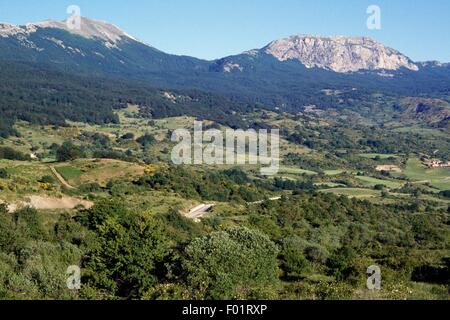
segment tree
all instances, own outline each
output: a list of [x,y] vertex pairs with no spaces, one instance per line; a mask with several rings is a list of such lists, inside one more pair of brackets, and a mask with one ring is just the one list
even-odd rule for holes
[[71,142],[65,142],[57,149],[56,154],[58,163],[59,162],[71,161],[84,156],[84,154],[81,148],[77,146],[76,146]]
[[443,190],[445,191],[441,191],[440,194],[442,196],[446,198],[450,198],[450,190]]
[[14,220],[16,225],[16,229],[18,232],[27,236],[27,238],[37,240],[47,239],[47,233],[44,227],[42,216],[37,213],[39,212],[35,209],[26,207],[25,208],[18,210],[14,213]]
[[342,247],[335,252],[328,260],[328,264],[330,275],[334,276],[336,280],[341,281],[348,279],[355,271],[354,268],[354,261],[356,258],[356,253],[352,248],[348,247]]
[[126,140],[130,140],[134,139],[135,136],[134,133],[128,133],[124,134],[121,138],[121,139]]
[[282,264],[283,268],[288,274],[292,274],[299,275],[307,269],[309,264],[308,260],[305,258],[302,244],[295,238],[289,238],[284,240],[281,253],[282,259]]
[[274,289],[278,280],[278,271],[277,260],[278,250],[276,245],[265,235],[258,231],[235,227],[223,231],[215,232],[210,235],[192,241],[185,250],[186,256],[183,266],[187,274],[187,281],[190,288],[197,294],[199,299],[254,299],[274,297]]
[[89,248],[89,252],[85,266],[85,271],[88,287],[94,287],[107,292],[111,296],[126,298],[139,298],[158,283],[159,265],[169,253],[169,243],[163,232],[161,222],[143,213],[124,212],[120,215],[112,215],[105,218],[96,228],[96,238]]
[[146,133],[146,134],[137,139],[136,141],[144,147],[146,147],[152,145],[156,142],[156,140],[152,134]]
[[10,147],[0,147],[0,159],[17,160],[21,161],[25,161],[30,160],[30,157],[29,156],[24,154],[21,152],[14,149]]
[[104,224],[108,218],[116,218],[127,215],[127,211],[125,207],[121,201],[114,199],[104,199],[99,201],[90,209],[82,212],[77,218],[81,223],[87,227],[92,230],[96,230]]
[[16,240],[14,232],[14,225],[10,214],[8,214],[8,208],[6,204],[0,203],[0,251],[6,250],[4,251],[13,250]]

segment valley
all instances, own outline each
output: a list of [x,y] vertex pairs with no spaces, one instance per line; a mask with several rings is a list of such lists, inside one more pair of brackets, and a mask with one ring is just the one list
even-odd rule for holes
[[[19,26],[0,23],[0,299],[87,300],[387,300],[449,300],[450,259],[450,71],[448,63],[416,62],[399,52],[367,37],[326,37],[298,35],[273,41],[264,47],[210,61],[165,53],[140,41],[109,23],[82,18],[85,29],[73,31],[62,22],[50,21]],[[229,130],[255,131],[238,149],[239,138],[214,150],[214,155],[231,153],[236,163],[208,163],[205,156],[215,144],[202,133],[198,142],[195,123],[223,138]],[[197,164],[175,164],[175,133],[181,131],[189,137],[184,157],[202,156]],[[376,265],[382,270],[382,290],[367,290],[367,267]],[[78,266],[82,272],[81,289],[72,291],[66,284],[67,266]],[[265,162],[247,163],[254,151],[263,160],[273,160],[275,171],[264,175]],[[280,133],[271,141],[255,134],[263,131]],[[263,153],[270,146],[278,155]]]

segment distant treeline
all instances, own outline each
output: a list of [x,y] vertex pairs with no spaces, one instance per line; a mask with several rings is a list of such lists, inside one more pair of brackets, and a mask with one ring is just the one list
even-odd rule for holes
[[10,147],[0,147],[0,159],[15,160],[25,161],[26,160],[30,160],[30,156],[27,155]]

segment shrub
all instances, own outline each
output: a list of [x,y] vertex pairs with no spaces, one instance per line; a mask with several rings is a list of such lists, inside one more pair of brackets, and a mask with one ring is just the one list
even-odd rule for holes
[[84,157],[84,153],[80,147],[74,145],[73,143],[69,142],[65,142],[57,149],[56,153],[57,161],[60,162],[71,161],[80,158]]
[[56,182],[55,178],[53,176],[47,175],[45,176],[44,176],[38,181],[45,184],[52,184]]
[[164,235],[162,225],[159,221],[144,214],[125,212],[119,216],[110,216],[98,226],[96,232],[97,236],[91,247],[85,264],[87,278],[87,284],[105,291],[113,296],[128,298],[140,298],[158,283],[158,274],[161,270],[161,264],[169,252],[169,243]]
[[270,289],[276,286],[278,279],[278,271],[277,260],[278,250],[276,246],[267,236],[256,230],[235,227],[223,231],[215,232],[205,237],[194,240],[186,249],[186,257],[183,265],[187,275],[187,281],[197,298],[202,299],[253,299],[266,298],[271,295],[275,295],[275,291]]
[[450,190],[444,190],[446,191],[442,191],[441,190],[440,195],[446,198],[450,198]]
[[156,141],[156,140],[153,135],[146,133],[146,134],[137,139],[136,141],[140,144],[145,147],[151,145],[153,145]]
[[282,266],[286,273],[291,274],[300,275],[308,268],[309,262],[305,257],[301,245],[297,242],[295,238],[290,238],[283,241],[281,254],[282,260]]
[[8,147],[0,147],[0,159],[14,160],[25,161],[30,160],[30,156],[26,155],[21,152],[17,151],[12,148]]
[[126,140],[130,140],[134,139],[135,135],[132,133],[127,133],[121,137],[121,139]]
[[17,211],[14,214],[14,219],[16,223],[17,228],[20,233],[26,235],[28,238],[36,240],[45,239],[46,237],[46,233],[42,221],[41,217],[36,210],[28,207]]
[[8,177],[8,171],[7,173],[6,169],[2,168],[0,168],[0,179],[7,179]]

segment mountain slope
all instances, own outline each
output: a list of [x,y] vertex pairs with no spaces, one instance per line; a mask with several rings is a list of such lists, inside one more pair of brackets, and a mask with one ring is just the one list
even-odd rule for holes
[[322,107],[339,106],[336,100],[323,94],[323,89],[346,90],[353,89],[355,99],[370,93],[380,92],[392,95],[427,95],[439,97],[450,94],[450,69],[448,65],[434,62],[424,63],[415,63],[401,53],[367,38],[294,36],[289,38],[274,41],[263,48],[212,61],[206,61],[190,57],[167,54],[137,40],[115,26],[83,17],[80,30],[72,30],[63,22],[47,21],[24,26],[0,25],[0,61],[30,62],[50,68],[71,73],[147,81],[154,86],[178,89],[195,89],[222,94],[234,99],[266,104],[280,109],[293,110],[309,104],[316,104]]
[[0,25],[0,60],[29,61],[50,64],[54,67],[67,70],[74,70],[80,72],[91,72],[124,75],[134,75],[138,77],[143,72],[147,73],[158,72],[168,72],[184,70],[184,72],[193,72],[199,68],[206,67],[206,63],[194,58],[177,56],[166,54],[137,40],[114,26],[100,21],[82,18],[80,30],[68,28],[65,22],[49,21],[41,22],[24,26],[15,26],[4,24]]
[[0,137],[6,137],[17,134],[12,127],[16,120],[23,120],[35,124],[65,126],[67,120],[79,122],[102,124],[120,122],[114,110],[126,107],[128,103],[140,106],[141,116],[151,119],[189,115],[201,119],[207,119],[233,127],[245,128],[249,126],[240,114],[253,111],[255,107],[241,102],[231,101],[220,95],[191,90],[164,90],[155,88],[144,81],[124,80],[108,77],[79,75],[71,73],[52,70],[45,66],[32,63],[0,62]]

